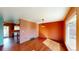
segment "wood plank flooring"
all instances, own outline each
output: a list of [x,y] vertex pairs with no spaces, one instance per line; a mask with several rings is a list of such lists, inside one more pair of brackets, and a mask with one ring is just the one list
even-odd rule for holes
[[0,47],[0,50],[3,51],[67,51],[67,50],[64,45],[64,44],[59,43],[51,40],[49,39],[50,40],[46,39],[40,38],[33,39],[29,41],[25,42],[21,44],[17,44],[15,41],[10,38],[6,38],[8,39],[4,39],[4,46],[2,47]]

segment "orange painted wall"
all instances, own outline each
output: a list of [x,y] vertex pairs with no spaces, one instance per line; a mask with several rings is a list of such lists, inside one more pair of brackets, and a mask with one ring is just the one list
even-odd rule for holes
[[39,37],[38,36],[38,26],[35,22],[31,22],[24,19],[20,19],[20,43],[22,43],[32,39],[33,38]]
[[64,39],[64,21],[56,21],[58,22],[53,22],[41,24],[39,26],[39,37],[46,38],[47,35],[48,37],[48,38],[58,41],[62,42]]
[[79,51],[79,8],[77,8],[77,24],[76,24],[77,26],[76,30],[76,34],[77,38],[76,36],[77,40],[76,38],[76,46],[77,44],[76,48],[77,46],[77,51]]

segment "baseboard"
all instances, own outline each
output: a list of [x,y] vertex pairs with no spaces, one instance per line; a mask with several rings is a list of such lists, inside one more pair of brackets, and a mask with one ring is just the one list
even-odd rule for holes
[[3,47],[3,45],[0,45],[0,47]]
[[0,51],[4,50],[3,49],[3,45],[0,45]]

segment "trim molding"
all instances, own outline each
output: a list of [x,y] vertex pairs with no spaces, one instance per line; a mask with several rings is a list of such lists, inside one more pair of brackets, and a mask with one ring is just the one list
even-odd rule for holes
[[3,47],[3,43],[1,46],[0,44],[0,47]]

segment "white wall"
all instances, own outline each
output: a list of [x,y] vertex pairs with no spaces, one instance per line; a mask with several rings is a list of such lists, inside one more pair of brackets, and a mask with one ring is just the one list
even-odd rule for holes
[[38,36],[38,24],[33,22],[31,22],[21,19],[20,22],[20,43],[21,43],[31,40],[33,38],[37,38]]

